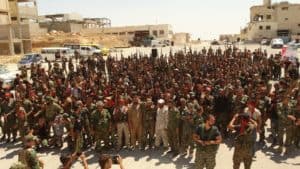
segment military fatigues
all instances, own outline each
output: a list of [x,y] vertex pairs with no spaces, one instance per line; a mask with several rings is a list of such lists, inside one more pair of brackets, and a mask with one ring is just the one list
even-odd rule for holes
[[47,127],[49,130],[50,131],[51,124],[54,120],[56,116],[56,115],[61,114],[63,114],[64,111],[62,107],[56,103],[52,102],[54,103],[52,103],[49,105],[47,105],[47,106],[44,113],[45,113],[45,117],[44,115],[47,125]]
[[168,120],[168,132],[169,144],[171,148],[171,152],[172,150],[174,154],[179,152],[179,122],[180,114],[178,110],[174,107],[169,109]]
[[[204,146],[197,144],[196,157],[195,161],[196,169],[202,169],[206,168],[207,169],[211,169],[215,168],[216,164],[216,156],[219,145],[210,145]],[[196,135],[199,136],[200,140],[205,141],[217,140],[216,139],[217,137],[221,135],[218,129],[214,126],[208,130],[205,129],[205,124],[198,126],[195,132]]]
[[247,130],[242,133],[235,138],[234,144],[235,150],[234,148],[233,163],[233,169],[239,169],[242,162],[244,163],[244,168],[246,169],[250,169],[252,162],[252,158],[254,142],[253,139],[252,134],[254,127],[253,125],[250,125]]
[[285,132],[286,134],[286,140],[285,144],[288,150],[290,148],[294,135],[295,126],[293,121],[289,119],[288,120],[288,115],[294,115],[293,109],[291,104],[285,105],[281,103],[279,103],[277,107],[278,109],[277,111],[279,119],[278,122],[279,123],[278,126],[279,126],[278,131],[278,136],[279,146],[280,146],[279,150],[282,151],[283,143],[283,136]]
[[15,101],[10,101],[12,102],[6,103],[8,104],[4,106],[4,110],[3,111],[6,118],[5,117],[4,124],[4,134],[5,132],[8,138],[7,139],[8,143],[9,142],[12,134],[14,140],[16,139],[17,135],[17,118],[15,110]]
[[121,149],[122,145],[122,141],[123,135],[124,134],[125,141],[125,145],[128,147],[130,147],[130,136],[128,124],[128,116],[127,111],[125,106],[123,106],[115,109],[113,113],[114,117],[114,121],[116,122],[117,132],[117,138],[118,136],[117,144],[117,148],[120,149]]
[[110,114],[107,109],[104,109],[100,112],[99,110],[95,110],[92,114],[92,123],[94,134],[96,145],[96,149],[97,151],[101,151],[101,141],[104,141],[105,147],[107,147],[109,142],[109,136],[110,122],[111,118]]
[[18,161],[19,161],[23,164],[27,166],[27,168],[25,169],[39,169],[41,168],[39,162],[38,157],[37,159],[37,154],[35,150],[31,148],[27,148],[22,150],[19,152],[19,157]]
[[190,111],[186,109],[180,113],[180,117],[182,121],[182,132],[180,144],[180,149],[181,153],[185,153],[190,145],[192,144],[192,131],[193,133],[191,121],[193,118],[193,113],[189,112]]
[[267,111],[268,102],[266,98],[262,98],[258,100],[258,109],[260,110],[261,114],[262,123],[260,129],[261,130],[260,137],[260,141],[266,140],[265,139],[265,128],[266,122],[268,118]]
[[149,106],[147,107],[146,105],[142,105],[141,110],[143,115],[142,116],[142,123],[143,127],[142,134],[142,148],[145,148],[146,145],[150,145],[148,146],[150,147],[154,146],[154,140],[155,128],[156,110],[153,104],[149,108]]

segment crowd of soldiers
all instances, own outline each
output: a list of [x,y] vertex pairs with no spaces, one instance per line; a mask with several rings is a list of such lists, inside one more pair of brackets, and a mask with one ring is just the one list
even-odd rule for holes
[[[266,142],[265,125],[269,118],[271,122],[271,130],[272,146],[279,146],[278,150],[280,154],[284,149],[287,154],[295,147],[299,148],[300,128],[300,86],[298,82],[299,64],[282,60],[280,54],[268,56],[266,52],[259,49],[252,51],[245,49],[229,48],[223,51],[220,48],[216,50],[203,48],[200,52],[191,49],[174,53],[170,51],[168,56],[151,57],[137,54],[127,57],[102,57],[71,60],[63,59],[61,63],[54,63],[48,62],[48,70],[40,65],[32,65],[29,71],[25,70],[15,78],[11,88],[1,88],[0,115],[4,119],[1,123],[2,133],[2,140],[7,142],[16,141],[29,135],[36,136],[36,149],[51,148],[62,148],[65,142],[71,152],[83,152],[92,146],[98,152],[114,149],[119,151],[125,148],[132,150],[160,149],[171,150],[174,156],[192,154],[196,148],[196,168],[214,168],[215,164],[214,158],[221,140],[231,138],[232,131],[236,131],[235,141],[236,149],[234,157],[235,169],[239,168],[239,163],[244,162],[249,169],[256,150],[255,145],[258,134],[260,143]],[[247,138],[244,133],[252,129]],[[213,131],[204,134],[211,126]],[[286,133],[285,143],[283,137]]]

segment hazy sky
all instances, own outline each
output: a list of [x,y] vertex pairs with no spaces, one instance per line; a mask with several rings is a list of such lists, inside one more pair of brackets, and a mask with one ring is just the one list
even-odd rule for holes
[[[249,20],[250,10],[250,6],[262,4],[263,0],[38,0],[39,14],[67,13],[76,12],[85,17],[107,17],[111,19],[113,27],[114,26],[148,24],[162,24],[166,23],[172,25],[175,32],[190,32],[194,38],[199,37],[202,39],[207,39],[218,38],[218,34],[239,33],[241,27],[244,27]],[[300,0],[291,0],[289,2],[300,3]],[[278,2],[282,0],[273,0],[273,2]]]

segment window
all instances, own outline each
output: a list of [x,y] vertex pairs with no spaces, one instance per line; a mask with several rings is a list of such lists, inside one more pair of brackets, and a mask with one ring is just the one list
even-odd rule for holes
[[135,33],[133,32],[128,32],[128,35],[133,35]]
[[126,35],[126,33],[124,32],[120,32],[119,35]]
[[289,20],[287,19],[289,18],[285,18],[285,21]]
[[266,26],[266,30],[271,30],[271,26]]
[[288,7],[282,7],[282,10],[288,10]]
[[164,35],[164,30],[160,30],[159,33],[160,35]]
[[298,27],[300,27],[300,23],[299,22]]
[[300,33],[297,33],[297,35],[300,35]]
[[263,26],[259,26],[259,29],[262,30],[263,30]]
[[153,33],[154,36],[157,36],[158,34],[157,30],[154,30]]
[[267,15],[267,19],[272,19],[272,16],[271,15]]

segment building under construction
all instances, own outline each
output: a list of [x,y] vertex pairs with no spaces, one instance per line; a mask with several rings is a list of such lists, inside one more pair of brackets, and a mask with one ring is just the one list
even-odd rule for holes
[[31,33],[36,32],[34,28],[39,28],[38,23],[38,16],[36,0],[0,0],[0,54],[9,55],[18,54],[23,53],[30,52],[32,47],[31,44]]

